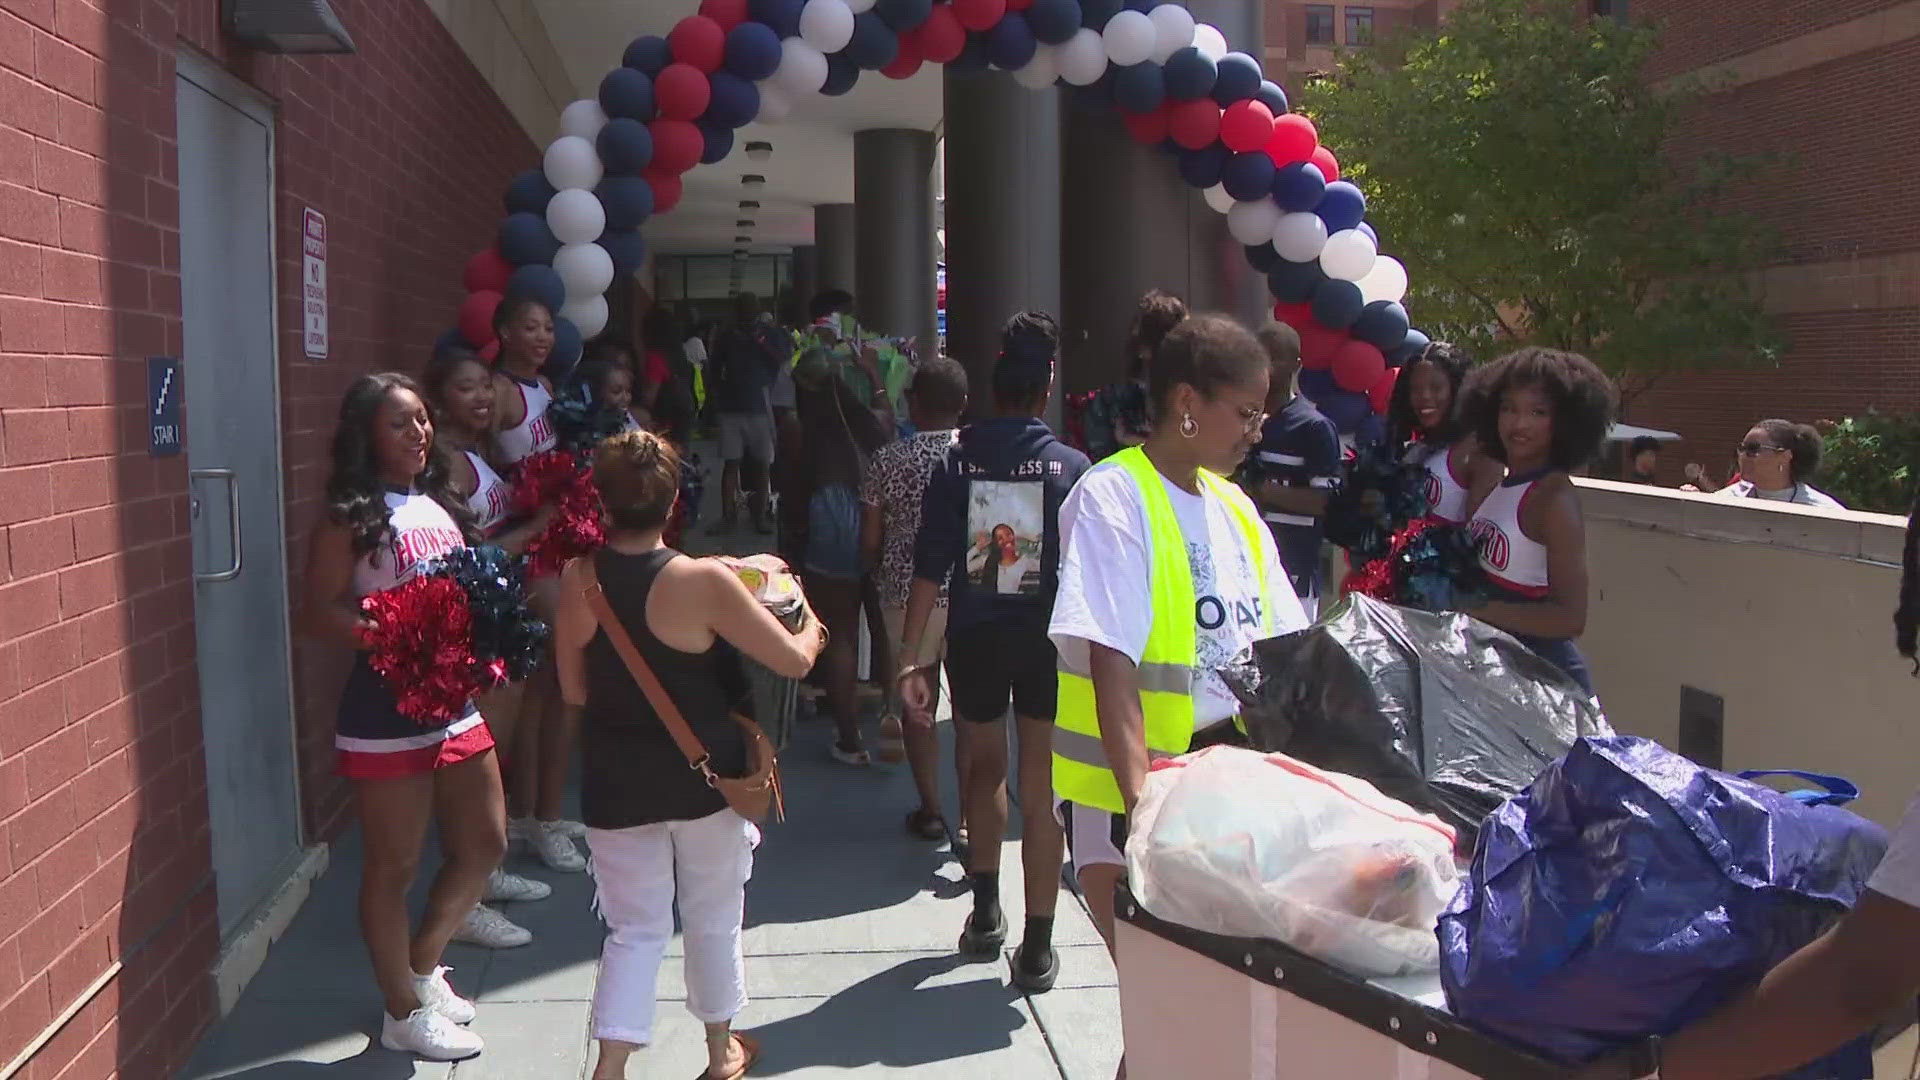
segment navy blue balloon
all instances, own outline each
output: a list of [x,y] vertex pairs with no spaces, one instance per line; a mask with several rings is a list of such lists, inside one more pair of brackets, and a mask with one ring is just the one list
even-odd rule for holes
[[753,121],[760,109],[760,94],[757,85],[729,71],[717,71],[708,76],[712,96],[704,118],[727,128],[739,128]]
[[715,164],[725,159],[732,151],[734,138],[732,126],[712,119],[701,119],[697,125],[701,131],[704,142],[701,160],[701,164]]
[[782,56],[779,35],[767,25],[752,20],[737,25],[727,33],[724,57],[727,70],[744,80],[755,81],[771,76],[777,68]]
[[581,333],[573,322],[556,314],[553,318],[553,345],[543,371],[550,381],[557,383],[565,380],[582,358],[584,344]]
[[638,271],[644,259],[646,250],[643,235],[636,229],[609,230],[599,238],[598,243],[610,254],[617,274],[631,274]]
[[1364,311],[1365,301],[1358,285],[1353,282],[1335,279],[1326,279],[1317,284],[1310,301],[1315,319],[1323,327],[1334,330],[1346,330],[1352,327]]
[[1379,238],[1377,232],[1368,222],[1362,221],[1355,228],[1373,241],[1377,249],[1379,246]]
[[917,28],[927,21],[932,9],[932,0],[877,0],[872,9],[887,26],[897,33],[906,33]]
[[1292,212],[1311,212],[1319,205],[1327,186],[1321,170],[1310,162],[1293,162],[1275,171],[1272,189],[1273,198],[1283,209]]
[[1024,13],[1026,20],[1036,39],[1045,44],[1060,44],[1072,38],[1080,28],[1082,12],[1078,0],[1033,0],[1032,4]]
[[1221,172],[1221,181],[1227,192],[1239,201],[1248,201],[1267,197],[1271,192],[1276,170],[1271,158],[1264,151],[1236,152],[1227,160]]
[[749,0],[749,13],[752,20],[766,25],[780,38],[799,36],[799,26],[804,0]]
[[1297,263],[1282,259],[1268,273],[1269,290],[1276,300],[1292,303],[1303,303],[1311,299],[1321,283],[1327,279],[1317,260],[1303,263]]
[[516,266],[551,263],[560,246],[546,222],[543,209],[541,213],[517,212],[507,217],[500,227],[497,245],[503,257]]
[[557,193],[540,169],[531,169],[518,174],[510,183],[504,197],[505,210],[508,214],[529,213],[544,215],[547,204]]
[[1366,394],[1343,390],[1336,387],[1320,398],[1313,399],[1317,409],[1331,421],[1341,434],[1354,434],[1372,413],[1370,399]]
[[636,120],[619,116],[610,120],[601,130],[596,139],[598,153],[607,174],[636,176],[648,167],[653,157],[653,139],[647,126]]
[[1284,115],[1289,111],[1289,104],[1284,88],[1272,81],[1263,79],[1255,95],[1256,99],[1267,105],[1270,111],[1276,117]]
[[1222,182],[1222,171],[1232,154],[1223,145],[1216,143],[1197,150],[1182,149],[1179,155],[1180,161],[1179,167],[1182,178],[1192,187],[1206,189]]
[[1134,10],[1143,13],[1148,13],[1162,0],[1125,0],[1125,7],[1130,10]]
[[828,75],[820,92],[827,96],[841,96],[850,91],[856,83],[860,74],[860,67],[840,52],[828,56]]
[[1244,245],[1245,256],[1250,266],[1256,271],[1264,275],[1271,271],[1280,262],[1280,257],[1271,244]]
[[1373,345],[1384,353],[1394,351],[1402,346],[1410,329],[1407,311],[1399,303],[1381,300],[1366,304],[1360,317],[1353,323],[1352,332],[1354,337]]
[[1114,72],[1113,88],[1115,101],[1121,109],[1134,113],[1147,113],[1158,109],[1166,100],[1167,92],[1163,69],[1160,65],[1149,61],[1117,68]]
[[653,212],[654,196],[650,182],[638,176],[608,176],[596,187],[595,192],[604,209],[609,230],[637,229]]
[[1418,329],[1409,329],[1399,347],[1388,354],[1387,358],[1390,365],[1396,367],[1401,366],[1415,358],[1431,344],[1429,336]]
[[878,70],[887,66],[897,58],[899,50],[898,37],[874,11],[870,10],[856,16],[853,36],[843,51],[844,55],[858,67],[869,70]]
[[1301,369],[1298,376],[1301,394],[1316,404],[1332,393],[1337,392],[1339,388],[1330,370],[1326,369]]
[[977,32],[968,32],[966,42],[960,54],[946,65],[946,69],[964,74],[982,72],[988,69],[989,65],[985,47],[985,34]]
[[1008,12],[997,25],[986,33],[985,44],[987,58],[993,66],[1009,71],[1020,69],[1032,60],[1037,51],[1038,43],[1024,15],[1018,12]]
[[1216,63],[1216,77],[1211,93],[1214,100],[1224,108],[1238,101],[1253,99],[1258,93],[1263,80],[1260,64],[1253,57],[1241,52],[1229,52]]
[[521,266],[511,274],[505,295],[512,296],[530,297],[538,300],[552,312],[558,312],[566,301],[566,292],[564,284],[558,273],[549,266],[535,263]]
[[435,341],[432,355],[437,358],[452,350],[458,349],[471,351],[471,346],[466,340],[464,335],[457,327],[443,332]]
[[598,97],[603,110],[610,118],[624,117],[645,123],[656,119],[656,102],[653,84],[650,77],[632,68],[622,66],[608,73],[601,82]]
[[663,37],[647,35],[635,39],[626,49],[623,56],[623,66],[640,72],[650,77],[656,75],[672,61],[671,47]]
[[1125,7],[1121,0],[1080,0],[1081,18],[1081,26],[1102,33],[1108,21]]
[[1173,53],[1163,66],[1168,97],[1177,101],[1205,98],[1213,91],[1218,72],[1216,62],[1191,45]]
[[1323,219],[1330,233],[1355,228],[1362,222],[1365,211],[1365,198],[1357,187],[1347,181],[1336,181],[1327,185],[1325,193],[1314,211]]

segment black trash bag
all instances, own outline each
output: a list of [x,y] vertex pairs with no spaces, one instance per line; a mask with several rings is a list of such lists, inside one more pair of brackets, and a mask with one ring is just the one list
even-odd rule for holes
[[1254,749],[1282,752],[1314,765],[1365,779],[1387,794],[1442,818],[1458,830],[1460,851],[1471,850],[1482,820],[1585,736],[1609,736],[1613,731],[1591,698],[1559,670],[1507,634],[1462,614],[1433,614],[1393,606],[1356,593],[1310,629],[1260,642],[1221,674],[1243,705],[1242,718]]

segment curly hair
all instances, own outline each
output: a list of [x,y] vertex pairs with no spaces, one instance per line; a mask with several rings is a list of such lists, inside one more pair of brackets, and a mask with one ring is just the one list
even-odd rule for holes
[[[1459,408],[1462,403],[1462,388],[1473,363],[1471,356],[1462,348],[1446,342],[1431,342],[1422,352],[1405,363],[1394,385],[1387,414],[1390,435],[1394,445],[1402,447],[1418,435],[1435,446],[1451,445],[1463,435]],[[1447,379],[1451,390],[1448,412],[1435,431],[1422,431],[1411,402],[1412,380],[1410,376],[1414,368],[1423,363],[1434,365]]]
[[1189,307],[1182,298],[1155,288],[1141,297],[1128,333],[1126,352],[1129,379],[1137,381],[1144,379],[1161,342],[1172,329],[1187,319],[1190,313]]
[[1796,423],[1782,419],[1767,419],[1754,424],[1755,428],[1764,431],[1772,444],[1789,452],[1790,458],[1789,473],[1791,481],[1796,484],[1806,483],[1817,474],[1823,458],[1824,442],[1818,430],[1809,425]]
[[1462,429],[1477,436],[1482,449],[1496,460],[1507,463],[1506,451],[1500,439],[1499,420],[1502,401],[1510,389],[1537,388],[1548,398],[1552,411],[1552,431],[1549,452],[1549,466],[1569,473],[1587,464],[1599,453],[1614,416],[1618,396],[1610,379],[1587,358],[1571,352],[1530,346],[1500,358],[1470,373],[1463,387],[1456,412]]
[[[343,398],[331,450],[331,469],[325,488],[328,520],[349,530],[354,555],[378,557],[378,551],[393,538],[385,497],[387,488],[374,451],[372,432],[381,408],[391,394],[401,390],[416,395],[432,417],[432,406],[416,381],[403,374],[390,372],[360,376],[350,385]],[[425,469],[414,480],[415,487],[441,505],[470,542],[474,539],[474,516],[464,500],[452,490],[446,453],[437,442],[430,442]]]

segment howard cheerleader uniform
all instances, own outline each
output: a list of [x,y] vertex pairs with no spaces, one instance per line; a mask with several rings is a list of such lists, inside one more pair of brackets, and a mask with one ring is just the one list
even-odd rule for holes
[[467,498],[467,505],[473,514],[477,528],[483,537],[489,537],[497,532],[508,517],[511,506],[511,487],[478,453],[463,451],[471,464],[476,478],[475,491]]
[[1453,458],[1457,445],[1442,449],[1418,443],[1409,449],[1406,460],[1419,465],[1425,470],[1424,484],[1426,500],[1429,506],[1429,516],[1450,523],[1458,524],[1467,521],[1467,509],[1470,498],[1469,488],[1457,475]]
[[531,456],[554,448],[558,441],[547,412],[554,396],[539,379],[524,380],[512,375],[506,375],[519,391],[525,407],[522,422],[497,433],[497,443],[505,464],[514,465]]
[[[1547,547],[1527,536],[1521,526],[1523,506],[1539,480],[1547,474],[1547,469],[1505,479],[1482,503],[1471,521],[1470,530],[1479,551],[1479,561],[1498,599],[1520,602],[1539,602],[1548,596],[1549,574]],[[1594,692],[1588,668],[1573,641],[1566,638],[1544,638],[1516,633],[1511,635],[1570,676],[1591,696]]]
[[[342,695],[336,723],[337,768],[340,775],[353,779],[385,779],[426,774],[493,749],[493,738],[479,711],[470,704],[464,717],[443,726],[429,726],[399,713],[394,696],[371,667],[367,652],[359,652]],[[448,513],[428,495],[409,491],[389,491],[385,496],[391,532],[390,539],[356,563],[351,580],[356,599],[397,586],[410,579],[422,563],[466,545],[464,537]]]

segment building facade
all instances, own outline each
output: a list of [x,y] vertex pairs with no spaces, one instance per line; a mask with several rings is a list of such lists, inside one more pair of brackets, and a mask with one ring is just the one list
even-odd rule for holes
[[1311,77],[1332,70],[1336,56],[1343,49],[1367,47],[1405,28],[1433,29],[1458,0],[1372,0],[1360,3],[1307,3],[1296,0],[1263,0],[1264,50],[1262,65],[1267,71],[1284,73],[1284,85],[1290,97],[1295,96]]

